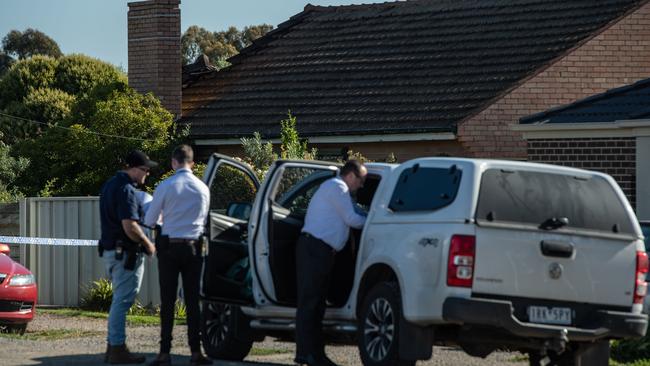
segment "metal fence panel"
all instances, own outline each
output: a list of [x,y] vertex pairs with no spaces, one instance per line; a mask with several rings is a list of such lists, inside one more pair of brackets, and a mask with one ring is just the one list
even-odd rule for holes
[[[39,245],[20,245],[20,261],[33,272],[36,277],[38,286],[38,303],[44,305],[78,306],[87,288],[96,280],[107,277],[102,259],[98,256],[97,247],[82,247]],[[25,198],[20,205],[20,236],[99,240],[100,235],[99,206],[99,197],[56,197],[54,198]],[[144,278],[138,299],[141,303],[159,305],[159,297],[157,260],[146,260]]]

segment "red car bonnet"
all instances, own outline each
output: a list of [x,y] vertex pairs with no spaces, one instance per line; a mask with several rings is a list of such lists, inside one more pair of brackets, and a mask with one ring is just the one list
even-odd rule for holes
[[9,256],[0,253],[0,273],[11,274],[31,274],[31,272],[27,269],[18,263],[12,260]]

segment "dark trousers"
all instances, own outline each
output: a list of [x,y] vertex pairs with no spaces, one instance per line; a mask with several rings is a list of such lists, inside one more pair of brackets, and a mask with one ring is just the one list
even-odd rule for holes
[[168,248],[158,253],[159,280],[161,300],[160,316],[161,322],[161,330],[160,353],[170,353],[172,340],[172,333],[174,321],[174,308],[177,297],[178,281],[179,273],[182,278],[184,300],[186,306],[189,348],[193,352],[200,352],[200,324],[199,291],[202,260],[199,252],[192,244],[182,243],[171,243]]
[[326,300],[331,278],[331,273],[335,259],[335,251],[324,242],[310,235],[303,233],[298,240],[296,248],[297,290],[296,337],[296,360],[306,360],[307,356],[311,355],[316,358],[324,356],[324,345],[322,335],[322,322],[326,308]]

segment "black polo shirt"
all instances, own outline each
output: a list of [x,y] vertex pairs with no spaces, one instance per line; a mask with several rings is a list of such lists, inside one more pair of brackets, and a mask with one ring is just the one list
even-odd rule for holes
[[140,221],[140,217],[139,202],[136,195],[136,189],[134,183],[126,172],[120,171],[106,182],[101,189],[100,202],[101,237],[99,244],[106,250],[115,250],[115,241],[128,239],[122,227],[122,220],[127,219]]

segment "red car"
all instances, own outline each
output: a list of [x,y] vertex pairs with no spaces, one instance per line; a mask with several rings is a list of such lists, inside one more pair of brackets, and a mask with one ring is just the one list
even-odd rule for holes
[[27,326],[27,323],[33,319],[37,297],[37,287],[34,275],[27,269],[18,263],[14,262],[9,255],[10,249],[7,244],[0,244],[0,331],[23,334]]

